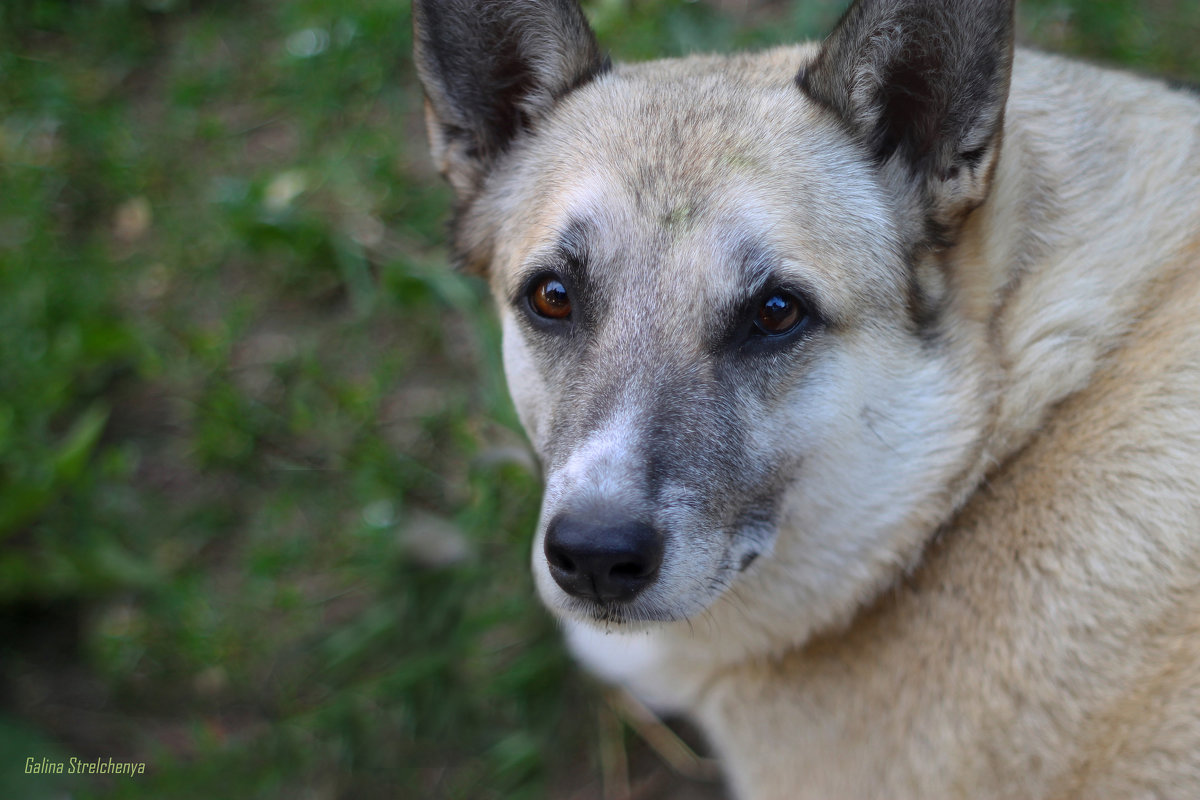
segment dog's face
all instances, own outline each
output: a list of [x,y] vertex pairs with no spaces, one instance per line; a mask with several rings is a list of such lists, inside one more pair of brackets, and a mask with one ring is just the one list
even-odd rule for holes
[[[664,82],[632,70],[583,86],[494,185],[507,207],[493,270],[503,320],[505,365],[516,406],[546,469],[546,489],[533,561],[538,584],[550,608],[598,620],[672,620],[706,610],[758,557],[771,551],[781,527],[802,541],[810,564],[792,576],[812,604],[867,562],[892,559],[891,543],[875,538],[945,483],[940,453],[961,426],[943,396],[953,384],[907,319],[907,270],[896,243],[898,232],[877,180],[836,125],[782,75],[780,85],[755,91],[721,73]],[[640,148],[629,147],[627,131],[639,131]]]
[[[687,620],[725,605],[769,595],[793,610],[795,628],[812,630],[844,616],[913,558],[931,524],[953,503],[954,484],[970,466],[987,413],[979,378],[938,309],[949,278],[935,266],[963,215],[982,200],[995,154],[1008,62],[998,57],[970,115],[938,108],[941,130],[927,143],[896,121],[884,83],[869,93],[860,77],[890,55],[857,50],[854,44],[894,18],[847,19],[826,49],[794,48],[736,60],[707,59],[608,69],[574,6],[557,0],[534,3],[491,3],[499,33],[486,46],[509,54],[479,69],[445,66],[479,28],[453,18],[455,4],[417,5],[418,61],[428,91],[434,153],[459,193],[456,246],[461,259],[487,270],[503,318],[505,367],[518,412],[546,470],[546,490],[532,558],[537,584],[548,607],[569,618],[609,625]],[[452,87],[494,80],[531,41],[540,47],[516,74],[543,77],[535,86],[469,115]]]

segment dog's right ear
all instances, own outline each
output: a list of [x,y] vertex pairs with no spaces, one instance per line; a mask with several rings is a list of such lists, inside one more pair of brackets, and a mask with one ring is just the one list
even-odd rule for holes
[[426,94],[426,116],[432,154],[436,165],[456,191],[460,205],[470,202],[495,160],[523,130],[531,129],[559,98],[608,68],[608,60],[602,56],[577,0],[413,0],[415,63]]

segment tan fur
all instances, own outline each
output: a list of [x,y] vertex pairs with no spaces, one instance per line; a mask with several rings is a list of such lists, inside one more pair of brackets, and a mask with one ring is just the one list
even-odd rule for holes
[[[505,365],[518,413],[547,469],[547,489],[532,558],[539,591],[564,624],[572,649],[595,673],[696,718],[712,739],[738,798],[1200,798],[1200,99],[1144,79],[1018,50],[999,139],[973,122],[964,135],[980,152],[974,168],[933,173],[915,190],[896,158],[874,169],[834,114],[796,88],[819,49],[805,45],[750,55],[670,60],[598,71],[592,81],[552,102],[494,163],[442,164],[460,196],[456,246],[461,261],[487,268],[503,321]],[[679,478],[664,469],[650,517],[667,533],[661,574],[633,600],[596,611],[556,586],[543,551],[548,521],[567,510],[637,505],[647,476],[646,442],[657,425],[703,449],[726,446],[721,421],[736,420],[741,464],[775,463],[788,472],[770,534],[700,515],[706,491],[742,504],[716,465]],[[750,230],[779,255],[776,273],[813,288],[833,321],[790,350],[763,398],[704,394],[733,356],[711,356],[712,313],[746,281],[737,246]],[[587,262],[607,298],[604,318],[571,336],[589,338],[586,359],[561,343],[547,346],[523,316],[521,288],[538,265],[555,264],[561,231],[584,219],[591,232]],[[950,242],[916,249],[910,275],[894,254],[920,234],[922,201]],[[670,430],[689,406],[668,404],[687,393],[722,412]],[[940,310],[932,343],[912,333],[914,302]],[[836,92],[837,72],[817,76],[820,91]],[[439,92],[437,71],[426,65],[427,91]],[[848,99],[846,113],[879,114]]]
[[[737,796],[748,798],[1200,797],[1200,297],[1200,110],[1193,99],[1142,80],[1021,53],[1008,112],[1003,153],[989,202],[966,225],[951,288],[972,368],[985,372],[998,397],[988,437],[975,467],[989,473],[916,569],[845,629],[810,644],[783,641],[777,650],[699,675],[697,647],[665,646],[654,669],[700,688],[680,703],[692,706],[727,763]],[[778,52],[763,57],[764,68],[796,60]]]
[[1026,448],[992,474],[926,554],[921,566],[846,630],[787,653],[739,665],[710,678],[698,712],[734,770],[738,796],[761,798],[836,797],[1194,797],[1200,784],[1200,601],[1197,455],[1200,450],[1200,326],[1196,319],[1200,282],[1194,246],[1166,268],[1174,275],[1142,300],[1155,311],[1107,358],[1087,388],[1055,410]]
[[[913,572],[843,631],[708,675],[696,699],[698,714],[730,766],[738,797],[1186,798],[1200,796],[1200,309],[1200,115],[1195,100],[1139,80],[1027,54],[1018,63],[1000,172],[990,201],[971,221],[959,251],[976,262],[959,269],[963,318],[987,321],[1002,400],[988,446],[997,464]],[[1029,199],[1051,190],[1063,204],[1029,219]]]

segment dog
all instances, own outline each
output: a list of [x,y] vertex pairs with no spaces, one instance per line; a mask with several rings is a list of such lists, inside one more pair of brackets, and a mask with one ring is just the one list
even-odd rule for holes
[[455,191],[452,248],[458,267],[487,276],[502,320],[504,366],[518,414],[545,471],[545,493],[531,561],[540,597],[563,623],[571,649],[593,672],[700,723],[737,798],[1200,798],[1200,98],[1160,82],[1014,48],[1012,0],[857,0],[823,42],[752,53],[613,65],[604,55],[575,0],[416,0],[414,41],[434,161]]

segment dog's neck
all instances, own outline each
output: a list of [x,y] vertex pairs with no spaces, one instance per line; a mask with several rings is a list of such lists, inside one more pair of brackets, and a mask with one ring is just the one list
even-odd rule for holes
[[[1141,136],[1137,99],[1123,94],[1124,112],[1100,105],[1113,102],[1104,90],[1082,95],[1058,88],[1058,74],[1079,68],[1057,58],[1018,52],[1001,154],[988,200],[967,220],[952,260],[963,317],[975,322],[972,360],[988,363],[996,399],[995,417],[966,493],[988,472],[1027,443],[1060,401],[1084,388],[1127,331],[1124,327],[1151,310],[1171,276],[1158,274],[1150,281],[1137,267],[1167,262],[1184,246],[1194,209],[1187,204],[1148,203],[1146,198],[1179,195],[1181,179],[1200,185],[1197,130],[1181,127],[1152,139]],[[1156,230],[1153,241],[1129,237],[1130,230]],[[1163,226],[1162,215],[1178,215],[1178,224]],[[1196,108],[1193,99],[1179,95],[1179,106]],[[1144,82],[1147,93],[1160,91],[1151,81]],[[1096,119],[1108,119],[1109,125],[1096,127]],[[1130,221],[1146,217],[1142,225]]]

